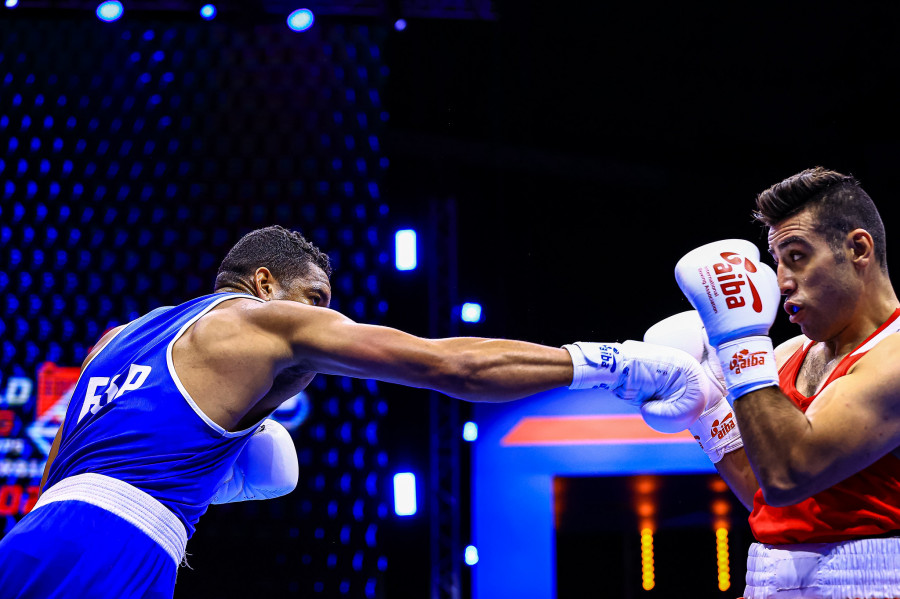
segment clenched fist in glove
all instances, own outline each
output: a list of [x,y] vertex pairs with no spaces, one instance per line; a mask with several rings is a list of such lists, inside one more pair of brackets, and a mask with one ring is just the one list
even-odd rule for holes
[[645,421],[652,427],[664,433],[674,433],[685,429],[700,416],[706,405],[706,397],[710,392],[711,383],[697,360],[682,350],[636,341],[627,341],[623,343],[592,343],[580,342],[565,346],[572,358],[575,373],[570,389],[600,388],[609,390],[619,398],[638,404]]
[[688,311],[671,316],[652,326],[644,335],[644,341],[682,349],[698,360],[711,384],[709,388],[710,393],[706,398],[705,408],[697,420],[690,425],[688,429],[714,464],[719,462],[725,454],[744,446],[732,408],[726,399],[724,375],[715,353],[715,349],[711,347],[699,314],[695,311]]
[[778,374],[774,358],[773,345],[768,333],[777,313],[780,294],[775,273],[766,265],[760,262],[758,248],[748,241],[731,239],[707,244],[688,253],[676,265],[675,274],[678,285],[699,314],[705,327],[710,343],[714,346],[724,374],[729,402],[754,390],[778,384]]
[[299,475],[299,467],[297,453],[289,432],[277,421],[266,419],[248,441],[229,472],[216,490],[211,503],[218,504],[279,497],[291,492],[297,486]]

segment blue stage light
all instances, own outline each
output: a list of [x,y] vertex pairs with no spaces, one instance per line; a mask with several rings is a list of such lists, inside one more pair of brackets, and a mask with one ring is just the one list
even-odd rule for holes
[[415,514],[417,510],[416,494],[415,475],[410,472],[396,473],[393,478],[394,492],[394,499],[395,513],[399,516],[410,516]]
[[395,22],[394,26],[397,31],[401,31],[405,30],[407,26],[407,22],[403,19],[399,19]]
[[482,317],[482,309],[481,305],[477,303],[467,302],[462,305],[460,312],[460,317],[462,321],[472,323],[480,322]]
[[216,15],[217,11],[216,7],[212,4],[205,4],[200,10],[200,14],[203,19],[209,20],[213,19]]
[[473,566],[478,563],[479,559],[477,548],[472,545],[466,547],[464,555],[465,563],[470,566]]
[[18,4],[18,0],[5,0],[5,6],[8,8],[13,8],[17,6]]
[[108,22],[114,21],[120,18],[124,11],[122,3],[117,0],[109,0],[98,5],[96,12],[98,18],[103,21]]
[[289,28],[295,31],[301,32],[309,29],[314,24],[314,15],[312,11],[304,8],[293,11],[288,17],[287,22]]
[[478,427],[476,423],[471,421],[469,421],[464,424],[463,431],[463,440],[470,442],[474,442],[478,437]]
[[395,265],[397,270],[403,271],[414,270],[417,266],[417,262],[416,231],[411,229],[398,230],[395,234]]

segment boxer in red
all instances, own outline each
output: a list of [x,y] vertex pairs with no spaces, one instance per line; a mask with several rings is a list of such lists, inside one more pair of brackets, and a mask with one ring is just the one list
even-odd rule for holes
[[[768,229],[768,244],[778,275],[758,260],[758,250],[747,241],[729,240],[708,244],[684,256],[675,269],[679,285],[699,313],[711,350],[718,358],[725,389],[740,428],[729,432],[728,447],[718,440],[717,468],[735,493],[751,511],[750,524],[757,541],[749,550],[746,599],[815,597],[840,599],[900,597],[900,348],[900,304],[887,273],[884,225],[871,199],[852,177],[817,167],[798,173],[758,195],[756,216]],[[767,333],[776,314],[779,294],[784,296],[783,308],[803,334],[774,349]],[[660,343],[659,329],[669,331],[686,317],[680,314],[648,331],[648,338]],[[729,412],[727,404],[719,404],[719,417]]]

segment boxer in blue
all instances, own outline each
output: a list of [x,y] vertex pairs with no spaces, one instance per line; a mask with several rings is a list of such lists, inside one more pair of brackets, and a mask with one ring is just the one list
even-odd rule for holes
[[366,378],[431,389],[468,401],[509,401],[556,387],[608,389],[612,395],[640,403],[644,414],[683,428],[698,417],[710,384],[697,361],[683,351],[632,341],[605,344],[581,342],[557,348],[510,340],[466,338],[422,339],[391,328],[356,323],[328,308],[331,297],[329,258],[297,233],[277,226],[250,232],[231,249],[219,269],[214,293],[174,307],[160,308],[105,335],[84,362],[64,422],[52,446],[38,504],[0,543],[0,589],[4,598],[90,597],[94,598],[171,597],[187,541],[209,504],[279,496],[293,489],[297,480],[297,456],[289,435],[267,417],[285,400],[304,389],[317,373]]

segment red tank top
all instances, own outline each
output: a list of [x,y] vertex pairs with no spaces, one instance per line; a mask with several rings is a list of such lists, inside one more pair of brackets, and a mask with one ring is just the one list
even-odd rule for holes
[[[748,520],[753,533],[759,542],[770,544],[833,542],[880,535],[900,529],[900,460],[892,454],[888,454],[866,468],[841,482],[797,504],[784,507],[775,507],[767,505],[760,490],[755,493],[753,510]],[[789,358],[779,371],[779,387],[804,413],[819,394],[807,398],[797,390],[795,383],[802,364],[813,342],[808,341]],[[885,337],[900,330],[899,308],[884,324],[841,361],[828,378],[823,388],[839,377],[845,375],[853,364]]]

